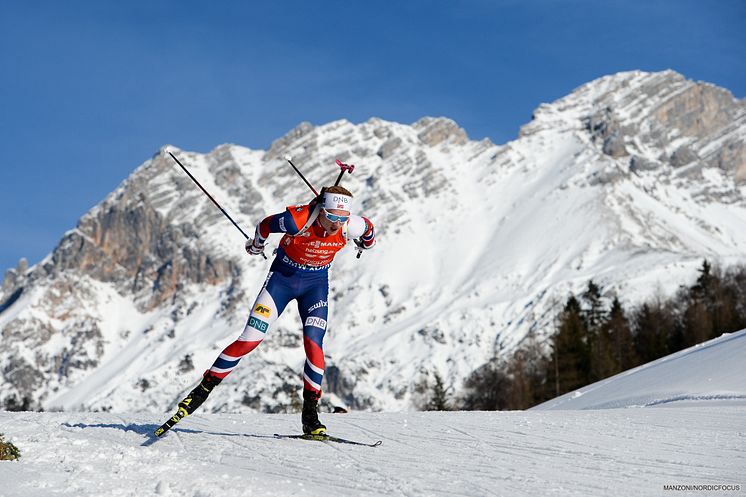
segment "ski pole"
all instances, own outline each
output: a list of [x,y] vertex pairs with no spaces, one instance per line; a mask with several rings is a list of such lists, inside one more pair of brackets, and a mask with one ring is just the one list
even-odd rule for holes
[[[178,160],[174,154],[168,151],[168,153],[192,180],[202,191],[214,204],[231,222],[241,233],[247,240],[251,238],[242,230],[242,229],[231,217],[220,205],[204,188],[179,160]],[[266,255],[262,252],[262,256],[267,259]]]
[[335,182],[334,186],[340,185],[339,184],[344,173],[347,172],[351,175],[353,171],[355,166],[342,163],[338,158],[335,163],[341,168],[341,170]]
[[304,176],[299,170],[293,163],[290,156],[288,155],[287,155],[283,158],[291,165],[295,171],[301,178],[311,190],[317,198],[319,194],[315,189],[307,180]]

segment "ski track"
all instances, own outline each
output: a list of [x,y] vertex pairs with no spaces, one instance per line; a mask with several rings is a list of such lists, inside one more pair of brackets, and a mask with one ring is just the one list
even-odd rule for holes
[[746,405],[698,407],[665,407],[570,411],[387,413],[355,413],[322,416],[334,435],[365,442],[383,439],[383,445],[373,448],[323,442],[275,439],[273,433],[296,433],[297,415],[231,414],[195,415],[185,419],[163,437],[149,445],[150,435],[164,415],[115,415],[103,413],[0,413],[2,432],[23,452],[20,462],[0,462],[0,497],[73,496],[79,497],[160,495],[186,497],[221,497],[237,495],[297,495],[310,496],[351,495],[435,496],[610,495],[660,495],[664,484],[709,483],[742,484],[746,458]]

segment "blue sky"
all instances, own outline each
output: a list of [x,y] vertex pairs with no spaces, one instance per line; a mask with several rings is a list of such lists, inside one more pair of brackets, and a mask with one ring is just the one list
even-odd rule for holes
[[204,153],[225,142],[264,149],[303,120],[319,125],[342,117],[357,123],[373,116],[409,124],[426,115],[454,118],[474,139],[488,137],[498,144],[513,139],[539,103],[555,100],[582,84],[603,75],[634,69],[656,71],[671,68],[692,79],[706,81],[725,87],[742,99],[746,93],[746,2],[740,0],[516,1],[485,0],[348,2],[283,0],[278,2],[218,1],[64,1],[4,0],[0,10],[0,275],[24,256],[33,264],[52,250],[65,231],[165,143]]

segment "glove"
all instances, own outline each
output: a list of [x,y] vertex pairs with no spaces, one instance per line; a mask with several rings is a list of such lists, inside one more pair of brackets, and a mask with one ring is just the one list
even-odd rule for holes
[[262,254],[264,249],[264,245],[259,243],[255,243],[255,239],[248,238],[245,244],[245,249],[248,254],[253,256]]
[[370,246],[366,246],[361,239],[354,239],[353,241],[360,251],[361,250],[367,250],[372,249],[375,244],[374,242],[374,244]]

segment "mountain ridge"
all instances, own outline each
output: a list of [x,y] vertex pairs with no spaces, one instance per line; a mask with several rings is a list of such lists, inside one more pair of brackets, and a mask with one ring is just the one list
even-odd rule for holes
[[[674,72],[646,73],[637,71],[599,78],[553,103],[540,106],[515,140],[498,146],[488,140],[472,141],[452,119],[424,117],[410,126],[374,118],[356,125],[344,119],[318,126],[303,122],[262,152],[226,143],[203,155],[166,145],[82,218],[48,257],[36,265],[7,272],[0,295],[0,328],[6,348],[1,354],[0,402],[50,409],[151,409],[171,405],[238,333],[268,268],[243,254],[243,238],[164,153],[171,149],[247,232],[265,215],[310,198],[310,192],[281,158],[288,153],[317,187],[334,178],[334,158],[357,164],[356,172],[342,181],[354,191],[359,208],[376,223],[380,244],[357,261],[349,250],[341,253],[332,271],[330,326],[326,342],[328,399],[358,409],[415,408],[423,386],[437,371],[456,392],[463,378],[495,354],[509,353],[530,331],[546,337],[559,299],[593,279],[632,302],[651,295],[657,286],[669,292],[692,275],[704,256],[721,263],[742,262],[746,238],[739,228],[746,219],[746,195],[742,179],[746,164],[746,109],[726,90],[689,81]],[[231,376],[213,410],[291,411],[296,402],[302,350],[294,313],[289,308],[265,341]],[[110,374],[108,383],[94,379]]]

